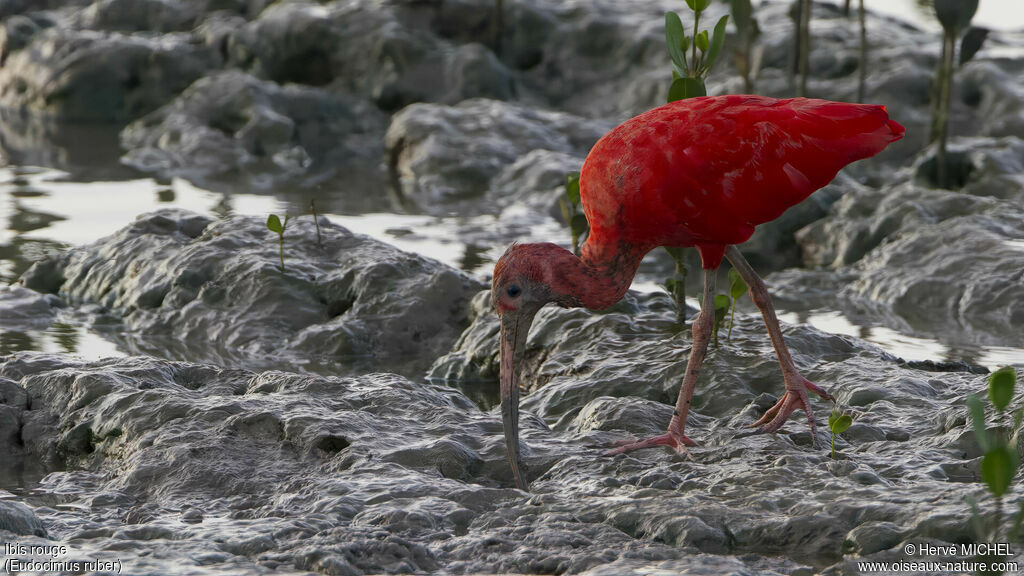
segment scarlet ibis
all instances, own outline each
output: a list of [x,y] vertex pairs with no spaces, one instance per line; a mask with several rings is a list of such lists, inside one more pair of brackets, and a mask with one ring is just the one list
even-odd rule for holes
[[520,490],[529,488],[520,471],[517,355],[523,350],[534,315],[546,304],[604,310],[620,300],[628,289],[644,255],[658,246],[695,246],[701,256],[704,278],[702,310],[692,325],[692,347],[673,416],[664,435],[620,446],[614,453],[667,445],[681,451],[695,444],[683,431],[713,326],[716,273],[724,255],[747,283],[751,298],[761,312],[782,370],[786,393],[753,426],[760,433],[776,432],[797,408],[805,411],[814,437],[815,422],[808,391],[830,401],[831,395],[799,374],[784,341],[766,286],[735,247],[749,239],[757,225],[771,221],[827,183],[847,164],[874,155],[903,136],[904,128],[890,119],[885,107],[801,98],[781,100],[747,94],[681,100],[654,109],[626,121],[602,137],[587,155],[580,177],[581,201],[591,230],[579,256],[553,243],[513,244],[496,263],[492,283],[492,303],[500,318],[500,393],[506,446],[515,481]]

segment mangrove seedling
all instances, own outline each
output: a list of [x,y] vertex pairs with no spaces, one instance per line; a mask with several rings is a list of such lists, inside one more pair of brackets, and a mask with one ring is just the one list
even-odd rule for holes
[[492,48],[495,55],[499,58],[502,56],[502,37],[504,29],[503,26],[503,0],[495,0],[495,10],[494,17],[491,22],[491,26]]
[[734,321],[735,309],[736,302],[743,294],[747,292],[748,288],[745,282],[735,268],[730,268],[728,275],[730,288],[729,289],[729,296],[731,300],[730,310],[729,331],[728,329],[727,339],[731,339],[731,334]]
[[[860,54],[857,102],[864,102],[866,87],[866,82],[868,63],[868,52],[866,22],[866,14],[864,4],[864,0],[859,0],[859,18],[860,40]],[[849,13],[849,0],[847,0],[847,16]]]
[[[985,417],[985,410],[981,400],[975,394],[968,397],[967,404],[977,443],[983,453],[980,466],[981,479],[996,502],[996,513],[990,530],[984,530],[975,503],[971,502],[975,526],[988,541],[997,541],[1002,523],[1002,499],[1009,489],[1020,468],[1018,453],[1018,430],[1024,417],[1024,408],[1011,415],[1008,409],[1015,393],[1016,373],[1012,367],[1004,367],[992,373],[988,379],[988,397],[998,414],[998,425],[1008,427],[1014,431],[1009,437],[998,429],[993,435],[988,432]],[[1015,538],[1024,518],[1024,507],[1022,507],[1014,521],[1011,536]]]
[[[724,43],[728,16],[721,17],[711,33],[699,27],[701,14],[711,5],[711,0],[684,0],[693,13],[693,35],[687,35],[679,14],[670,11],[665,14],[665,26],[666,44],[672,65],[672,78],[667,97],[668,102],[706,95],[706,79],[719,54]],[[680,247],[664,247],[675,263],[675,274],[664,283],[675,303],[677,324],[685,326],[685,281],[687,274],[684,249]]]
[[668,292],[672,297],[676,312],[676,323],[681,327],[685,327],[686,317],[685,292],[687,273],[687,268],[685,264],[685,248],[681,247],[664,247],[666,251],[673,259],[675,268],[673,276],[669,277],[664,284]]
[[[936,185],[942,188],[950,188],[947,160],[947,140],[956,47],[956,40],[962,32],[966,31],[977,10],[979,0],[934,0],[934,7],[936,16],[943,28],[943,36],[941,54],[933,96],[932,110],[933,114],[930,137],[931,142],[937,142],[936,161]],[[980,48],[987,33],[976,33],[965,35],[961,53],[961,65],[969,60]]]
[[579,173],[571,173],[567,177],[563,195],[559,199],[559,205],[564,219],[569,226],[573,253],[578,256],[580,255],[580,244],[589,231],[589,225],[582,210],[580,196]]
[[851,427],[853,420],[852,416],[842,412],[836,408],[831,413],[828,420],[828,426],[831,433],[831,458],[835,460],[835,439],[837,435],[841,434]]
[[[673,67],[672,74],[673,79],[669,89],[668,102],[699,96],[707,95],[705,81],[721,50],[725,39],[725,30],[728,19],[727,15],[718,20],[710,37],[708,30],[699,30],[700,16],[711,5],[711,0],[686,0],[687,5],[694,12],[693,36],[687,35],[679,15],[674,12],[667,12],[665,16],[666,28],[666,43]],[[688,59],[687,51],[691,52]]]
[[[793,63],[790,76],[792,84],[796,84],[796,96],[807,96],[807,83],[810,42],[810,28],[812,0],[798,0],[795,6],[795,12],[793,16],[796,26],[794,37],[794,44]],[[798,75],[799,81],[795,81]]]
[[732,19],[737,31],[737,40],[731,51],[733,61],[744,82],[744,92],[748,94],[754,93],[755,89],[754,83],[759,73],[765,47],[755,43],[760,34],[760,29],[757,21],[754,17],[751,0],[729,0]]
[[718,335],[722,322],[725,318],[729,310],[731,301],[730,297],[725,294],[717,294],[714,299],[714,346],[717,348],[719,344]]
[[278,234],[279,244],[280,267],[282,274],[285,270],[283,254],[284,234],[290,216],[286,213],[283,223],[281,220],[276,214],[270,214],[267,221],[267,227],[269,230]]
[[321,233],[319,225],[319,221],[317,211],[316,212],[315,200],[311,200],[310,205],[312,214],[316,228],[317,236],[317,241],[318,247],[322,247],[321,237]]

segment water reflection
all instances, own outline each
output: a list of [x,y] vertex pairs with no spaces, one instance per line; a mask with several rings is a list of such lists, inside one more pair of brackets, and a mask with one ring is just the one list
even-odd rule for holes
[[52,338],[54,343],[65,353],[74,354],[78,353],[80,336],[78,328],[69,324],[57,322],[52,325],[48,331]]
[[[221,217],[237,214],[306,213],[315,194],[309,191],[280,198],[266,195],[211,192],[179,179],[166,183],[146,178],[107,182],[76,182],[68,172],[8,166],[0,169],[0,206],[10,206],[2,217],[3,229],[0,233],[0,281],[12,283],[34,262],[63,251],[69,246],[88,243],[118,230],[141,213],[169,205]],[[333,222],[412,252],[421,254],[484,277],[504,246],[494,239],[495,217],[486,215],[467,218],[376,212],[353,215],[323,212]],[[993,367],[1008,364],[1024,364],[1024,349],[979,346],[960,341],[957,334],[940,334],[944,342],[907,334],[922,334],[898,323],[901,319],[882,319],[864,310],[820,310],[831,303],[781,302],[785,321],[809,324],[828,332],[853,336],[872,342],[904,359],[963,362]],[[193,358],[195,351],[175,350],[173,343],[116,333],[119,327],[86,330],[72,323],[56,324],[42,332],[0,331],[0,352],[32,350],[77,354],[92,358],[129,353],[145,353],[173,359],[216,362],[229,359],[232,351],[219,351],[209,358]],[[566,233],[552,220],[533,223],[521,236],[550,240]],[[304,367],[313,372],[338,370],[338,358]],[[632,288],[647,291],[662,289],[655,281],[640,279]],[[340,364],[349,368],[359,364],[359,359],[346,359]],[[316,197],[318,207],[325,202]]]
[[884,326],[855,324],[839,311],[819,310],[790,311],[780,312],[779,317],[783,322],[807,324],[828,333],[853,336],[877,345],[894,355],[909,361],[924,361],[962,363],[975,366],[984,366],[990,369],[1011,364],[1024,365],[1024,350],[1009,347],[987,346],[969,346],[962,343],[946,344],[930,339],[911,336]]
[[32,336],[26,333],[17,331],[0,331],[0,355],[9,355],[16,352],[25,351],[39,350],[40,347]]
[[126,356],[126,352],[113,341],[106,338],[102,335],[81,325],[62,322],[56,322],[44,330],[24,330],[0,329],[0,356],[23,351],[36,351],[60,354],[71,354],[87,360],[97,360],[102,358]]
[[23,498],[30,494],[32,489],[37,487],[42,479],[51,472],[64,469],[58,466],[46,466],[36,459],[10,458],[0,468],[0,500],[4,497],[3,490]]
[[[59,254],[67,248],[65,244],[45,239],[37,239],[7,234],[0,236],[0,283],[8,284],[13,282],[30,267],[33,263],[51,255]],[[11,237],[5,242],[5,236]]]
[[50,166],[66,172],[71,179],[82,181],[117,181],[139,177],[141,173],[120,163],[122,152],[119,139],[120,125],[58,121],[0,108],[0,153],[11,166]]
[[491,262],[486,256],[489,251],[489,247],[484,247],[469,243],[464,246],[464,253],[460,261],[459,266],[461,269],[471,271],[481,269],[484,265]]
[[176,195],[173,187],[168,187],[166,188],[162,188],[157,190],[157,202],[162,203],[173,203],[176,199]]

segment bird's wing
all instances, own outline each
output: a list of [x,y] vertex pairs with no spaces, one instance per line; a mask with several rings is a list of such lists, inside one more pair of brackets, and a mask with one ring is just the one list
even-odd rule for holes
[[721,244],[738,244],[747,240],[757,225],[774,219],[832,180],[841,168],[856,160],[872,156],[902,136],[903,128],[889,119],[884,107],[803,99],[779,100],[757,96],[732,95],[689,99],[668,104],[632,118],[604,136],[589,153],[581,174],[581,195],[591,230],[591,245],[627,242],[636,246]]
[[811,99],[776,100],[758,97],[737,96],[715,99],[702,109],[694,109],[690,121],[705,126],[679,144],[685,149],[677,169],[687,171],[698,183],[708,201],[728,210],[732,218],[754,226],[775,219],[788,209],[831,181],[842,168],[852,162],[875,155],[892,142],[902,137],[903,127],[890,120],[884,106],[842,103]]

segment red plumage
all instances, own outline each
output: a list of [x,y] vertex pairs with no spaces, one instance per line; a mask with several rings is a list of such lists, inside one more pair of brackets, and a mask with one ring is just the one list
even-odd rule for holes
[[707,267],[717,267],[726,245],[745,242],[758,224],[769,222],[831,181],[846,164],[874,155],[903,136],[904,128],[889,118],[884,106],[842,103],[802,98],[782,100],[748,94],[687,99],[664,105],[626,121],[600,139],[588,155],[581,173],[581,199],[591,230],[585,251],[599,261],[602,254],[614,254],[623,242],[645,250],[658,246],[698,246]]
[[890,119],[884,107],[806,99],[779,100],[757,96],[724,96],[689,99],[662,106],[627,121],[597,141],[584,163],[580,181],[582,202],[591,230],[580,257],[550,243],[512,245],[498,261],[492,283],[492,302],[500,317],[500,385],[506,446],[517,487],[529,487],[519,465],[517,354],[524,349],[534,315],[546,303],[604,309],[618,301],[627,290],[645,253],[658,246],[697,246],[705,269],[701,311],[692,324],[692,345],[679,395],[666,434],[620,445],[608,455],[659,446],[682,450],[696,444],[684,432],[698,377],[713,331],[717,270],[724,255],[748,287],[752,302],[760,309],[785,381],[785,394],[752,426],[760,433],[776,433],[796,409],[807,412],[813,445],[816,441],[816,426],[809,394],[835,401],[827,391],[800,374],[786,345],[766,285],[734,245],[744,243],[758,225],[772,220],[829,182],[847,164],[876,154],[903,136],[904,128]]

